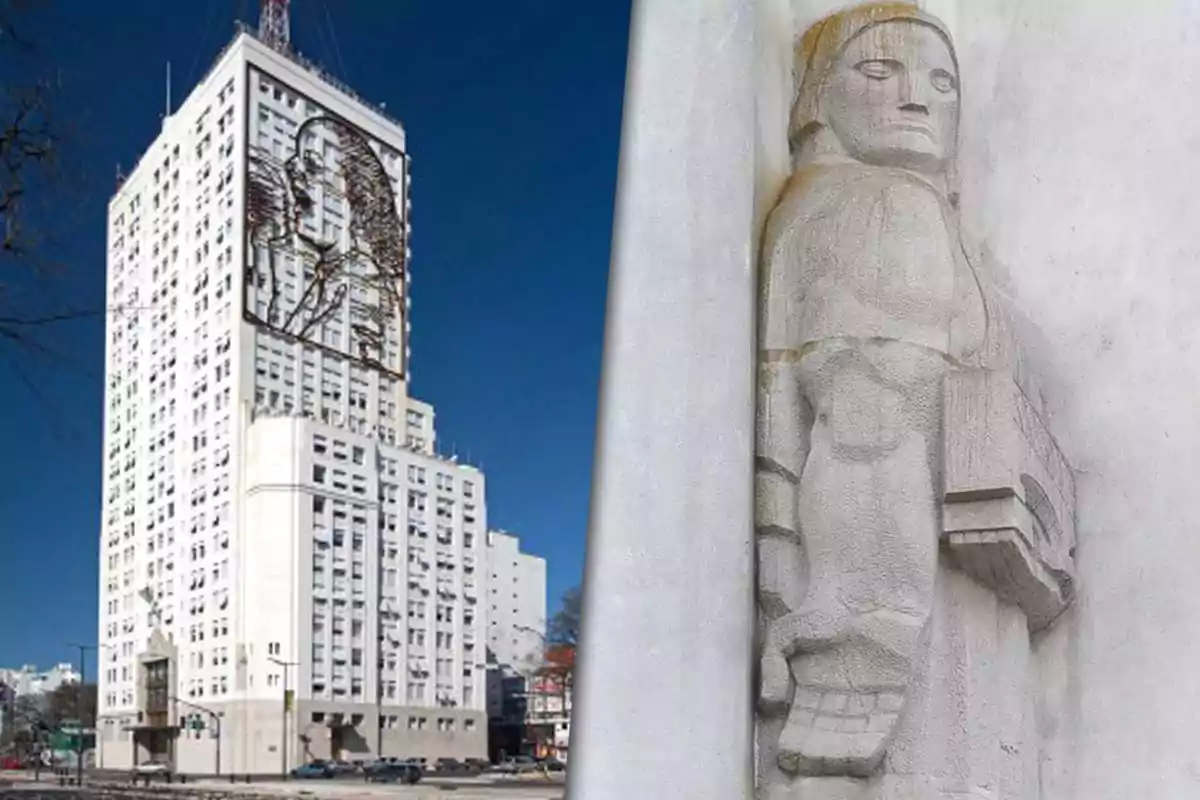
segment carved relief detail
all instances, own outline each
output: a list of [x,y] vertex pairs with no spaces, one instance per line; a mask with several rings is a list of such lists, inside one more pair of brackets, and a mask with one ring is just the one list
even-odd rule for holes
[[1026,612],[1032,632],[1050,625],[1068,604],[1073,594],[1075,530],[1075,487],[1070,467],[1036,409],[1008,374],[975,370],[947,375],[945,394],[945,444],[943,538],[958,567]]
[[[406,290],[408,252],[406,199],[393,188],[393,179],[367,136],[344,120],[329,113],[309,118],[296,128],[285,153],[277,155],[258,145],[249,147],[246,181],[247,260],[243,316],[247,321],[281,335],[343,354],[367,367],[403,379],[407,371],[404,335],[390,342],[388,332],[403,330],[407,311]],[[319,232],[313,222],[318,202],[333,199],[344,212]],[[325,342],[320,335],[327,324],[338,324],[348,317],[348,341]],[[407,183],[407,157],[397,153],[400,187]],[[293,281],[299,282],[292,298]]]
[[784,776],[871,776],[882,767],[927,654],[940,541],[963,570],[1024,610],[1034,630],[1051,623],[1071,599],[1075,492],[1070,469],[1039,415],[1014,382],[1016,348],[996,310],[998,300],[965,256],[958,233],[955,167],[960,93],[957,56],[945,25],[910,4],[888,2],[856,7],[822,20],[803,36],[797,48],[798,89],[790,129],[795,171],[767,223],[763,244],[756,482],[761,656],[759,730],[780,731],[762,750]]

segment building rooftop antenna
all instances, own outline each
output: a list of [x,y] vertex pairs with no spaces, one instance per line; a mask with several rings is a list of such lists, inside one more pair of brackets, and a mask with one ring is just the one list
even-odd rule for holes
[[258,38],[270,48],[285,54],[291,52],[290,33],[290,19],[289,10],[290,0],[261,0],[260,16],[258,30]]

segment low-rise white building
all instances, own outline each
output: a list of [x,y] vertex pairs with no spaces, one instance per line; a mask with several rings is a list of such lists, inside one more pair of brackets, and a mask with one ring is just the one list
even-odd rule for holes
[[531,682],[526,707],[527,725],[535,729],[544,729],[550,734],[539,737],[539,756],[556,758],[564,762],[568,762],[572,706],[574,654],[574,649],[569,647],[553,648],[546,668]]

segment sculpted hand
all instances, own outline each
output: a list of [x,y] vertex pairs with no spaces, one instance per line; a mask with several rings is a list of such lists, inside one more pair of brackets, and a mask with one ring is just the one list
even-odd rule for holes
[[834,614],[818,608],[810,608],[789,613],[773,621],[770,626],[770,647],[781,654],[785,659],[801,653],[810,653],[831,647],[850,634],[848,614]]
[[792,682],[788,662],[778,650],[772,648],[768,645],[761,656],[760,675],[759,707],[762,714],[773,715],[786,713],[791,704]]

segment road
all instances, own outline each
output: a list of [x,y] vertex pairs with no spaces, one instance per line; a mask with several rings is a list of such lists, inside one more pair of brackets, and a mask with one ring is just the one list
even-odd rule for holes
[[287,798],[318,798],[322,800],[472,800],[561,800],[563,793],[561,782],[527,781],[483,779],[426,779],[414,787],[395,784],[368,784],[360,778],[322,780],[231,784],[225,781],[201,780],[184,784],[153,784],[149,787],[133,787],[125,783],[86,781],[82,790],[45,781],[34,781],[30,775],[0,774],[0,800],[283,800]]

